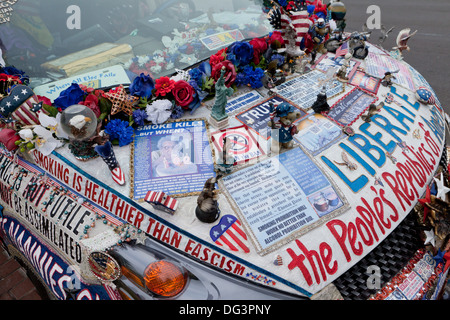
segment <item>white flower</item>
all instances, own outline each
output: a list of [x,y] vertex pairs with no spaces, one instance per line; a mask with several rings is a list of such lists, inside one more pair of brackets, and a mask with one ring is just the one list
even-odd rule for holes
[[57,114],[56,118],[55,118],[48,116],[41,112],[40,114],[39,112],[39,119],[40,123],[43,127],[48,128],[51,132],[56,134],[57,137],[62,138],[68,139],[69,138],[67,133],[63,130],[60,124],[60,119],[62,114],[60,113]]
[[19,134],[20,138],[26,142],[29,142],[33,140],[34,136],[33,131],[30,129],[23,129],[19,131]]
[[172,108],[172,102],[166,99],[161,99],[163,100],[157,100],[152,103],[153,104],[147,105],[146,111],[148,116],[147,120],[148,118],[152,123],[157,124],[161,124],[168,120],[172,112],[171,110]]
[[34,128],[34,132],[38,137],[34,140],[36,149],[42,153],[44,155],[48,155],[56,148],[62,145],[62,143],[53,137],[52,132],[39,125]]

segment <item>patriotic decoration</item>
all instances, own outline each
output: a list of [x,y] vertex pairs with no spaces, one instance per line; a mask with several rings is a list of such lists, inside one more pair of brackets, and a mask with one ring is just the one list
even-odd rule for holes
[[144,199],[144,200],[152,205],[157,209],[162,210],[168,213],[173,214],[176,210],[178,205],[178,201],[161,191],[158,192],[154,191],[148,191]]
[[125,185],[126,181],[125,176],[119,165],[118,161],[117,161],[110,141],[108,141],[103,145],[97,145],[94,150],[99,154],[107,165],[111,172],[113,180],[119,185]]
[[349,51],[349,46],[348,42],[344,42],[336,51],[336,57],[345,56]]
[[309,15],[306,9],[301,11],[293,12],[291,11],[289,15],[285,13],[281,13],[281,32],[282,36],[288,46],[288,44],[294,45],[291,43],[289,43],[288,37],[286,37],[287,33],[293,30],[295,34],[295,47],[301,47],[303,39],[306,37],[313,23],[309,18]]
[[38,112],[43,112],[48,114],[44,109],[36,107],[39,105],[37,96],[34,93],[28,86],[22,85],[16,85],[10,90],[10,94],[4,98],[0,102],[0,114],[5,118],[15,121],[24,126],[31,125],[36,125],[40,124],[38,117]]
[[217,245],[222,246],[226,246],[231,250],[235,252],[242,251],[246,253],[250,253],[250,250],[246,243],[247,239],[247,236],[243,230],[241,224],[237,218],[231,215],[224,215],[221,219],[218,225],[214,226],[210,231],[211,238]]
[[434,104],[437,102],[436,101],[433,94],[431,90],[426,87],[422,86],[418,88],[416,92],[416,97],[419,102],[426,104]]
[[104,95],[112,102],[111,116],[121,111],[122,111],[131,116],[133,112],[133,107],[134,103],[138,101],[139,97],[132,96],[127,94],[122,84],[115,89],[117,90],[112,90]]

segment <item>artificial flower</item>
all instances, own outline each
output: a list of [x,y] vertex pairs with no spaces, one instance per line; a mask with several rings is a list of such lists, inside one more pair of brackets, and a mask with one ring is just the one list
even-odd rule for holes
[[52,132],[39,125],[36,125],[33,130],[34,132],[37,136],[34,141],[35,148],[45,156],[49,155],[55,149],[61,146],[62,145],[58,140],[53,137]]
[[160,77],[155,81],[155,85],[156,93],[155,91],[156,96],[162,95],[160,96],[166,96],[166,94],[170,93],[174,87],[175,83],[176,82],[168,77]]
[[37,95],[38,100],[39,102],[43,102],[43,104],[45,104],[49,106],[52,106],[52,103],[50,99],[44,96]]
[[183,80],[179,80],[181,81],[178,81],[174,84],[173,93],[175,100],[176,104],[184,108],[184,109],[188,109],[188,107],[193,100],[194,98],[195,91],[191,85],[187,82]]
[[100,117],[101,112],[99,106],[99,101],[98,97],[94,94],[88,94],[85,99],[84,101],[80,101],[78,104],[87,106],[88,108],[92,110],[97,118]]
[[55,118],[48,116],[45,114],[41,112],[40,114],[39,112],[39,119],[41,126],[50,130],[51,133],[55,133],[55,135],[59,138],[68,139],[69,137],[67,133],[63,130],[61,125],[60,124],[60,119],[62,115],[61,113],[58,113]]
[[148,105],[146,109],[147,117],[148,120],[155,124],[159,124],[163,123],[168,120],[172,113],[171,108],[172,110],[173,104],[170,100],[164,99],[160,99],[162,100],[156,100],[152,103]]
[[248,42],[252,45],[253,49],[253,61],[255,65],[258,65],[260,62],[261,55],[267,50],[268,46],[266,40],[262,38],[255,38]]
[[133,139],[132,137],[134,133],[134,131],[127,121],[119,120],[121,119],[112,119],[105,127],[105,132],[109,135],[111,140],[119,139],[118,140],[120,148],[121,147],[127,145],[131,143]]
[[225,74],[224,76],[225,80],[225,84],[227,87],[231,87],[231,86],[234,82],[236,78],[236,70],[234,64],[230,61],[229,60],[225,60],[215,65],[212,70],[212,76],[215,81],[217,81],[221,75],[221,71],[222,67],[225,67]]
[[132,115],[134,123],[135,123],[139,126],[142,126],[146,123],[143,121],[147,120],[147,114],[145,110],[137,109],[138,110],[134,110]]
[[25,129],[23,129],[18,132],[21,139],[25,141],[25,142],[29,142],[33,140],[34,136],[33,131],[31,129],[27,128]]
[[280,48],[284,46],[284,40],[281,34],[281,32],[277,31],[273,31],[269,36],[269,45],[270,45],[274,48]]
[[234,42],[229,48],[229,55],[227,55],[227,56],[229,60],[233,60],[234,64],[238,66],[245,66],[249,64],[252,60],[253,58],[253,46],[249,43],[245,41],[240,41],[238,42]]
[[250,66],[248,66],[244,68],[244,72],[246,79],[247,84],[250,86],[254,89],[255,89],[259,88],[263,86],[262,80],[264,76],[264,71],[260,68],[254,68]]
[[78,84],[72,82],[71,86],[61,92],[58,98],[54,100],[54,105],[62,109],[63,110],[70,106],[78,103],[79,102],[84,100],[85,93],[84,92],[79,86]]
[[175,105],[172,110],[170,117],[172,119],[177,119],[181,118],[184,114],[185,110],[179,106]]
[[136,77],[131,84],[129,88],[131,96],[132,95],[136,95],[142,97],[150,98],[152,95],[152,91],[155,87],[154,81],[153,80],[150,76],[143,73],[141,73],[140,76]]
[[223,61],[226,59],[226,54],[227,48],[225,48],[220,50],[215,54],[210,56],[209,62],[211,66],[215,66],[214,65]]

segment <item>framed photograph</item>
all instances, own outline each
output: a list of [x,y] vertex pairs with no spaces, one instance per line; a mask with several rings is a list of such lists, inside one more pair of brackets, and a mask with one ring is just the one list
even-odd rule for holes
[[352,85],[360,88],[374,94],[377,94],[381,81],[381,79],[373,77],[361,71],[357,70],[352,77],[349,82]]
[[133,165],[132,171],[133,177],[133,198],[138,199],[144,198],[148,191],[163,191],[169,195],[188,195],[195,194],[201,191],[206,180],[215,175],[212,151],[207,133],[207,124],[205,120],[190,120],[169,122],[158,125],[147,125],[136,129],[132,155]]

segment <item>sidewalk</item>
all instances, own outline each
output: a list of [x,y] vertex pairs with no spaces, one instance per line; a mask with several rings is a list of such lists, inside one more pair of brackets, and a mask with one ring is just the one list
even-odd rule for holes
[[0,300],[42,300],[35,286],[27,276],[26,272],[16,260],[8,254],[6,250],[0,245]]

